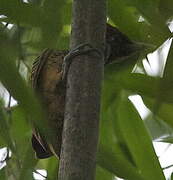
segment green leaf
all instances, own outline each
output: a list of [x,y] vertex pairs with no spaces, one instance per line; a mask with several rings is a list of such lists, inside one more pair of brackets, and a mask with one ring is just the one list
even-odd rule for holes
[[[121,178],[124,178],[130,180],[144,180],[136,168],[129,162],[127,157],[126,157],[118,144],[114,143],[112,143],[112,146],[108,145],[105,142],[104,146],[103,144],[99,144],[99,147],[97,157],[97,164],[101,167],[105,169],[111,173]],[[110,140],[106,142],[110,143]]]
[[49,158],[46,169],[47,170],[47,174],[48,174],[47,180],[54,180],[58,177],[57,176],[59,165],[59,163],[57,159],[58,158],[52,157],[50,158]]
[[53,48],[54,48],[57,46],[55,45],[59,43],[58,41],[57,43],[58,37],[59,36],[63,26],[62,16],[63,16],[62,12],[64,12],[64,8],[63,7],[66,3],[62,1],[58,0],[54,0],[48,1],[50,0],[45,0],[43,4],[44,14],[43,18],[44,17],[46,21],[46,24],[43,24],[41,29],[42,33],[43,42],[45,43],[46,47]]
[[0,180],[6,180],[6,177],[5,168],[1,169],[0,170]]
[[[171,37],[171,34],[168,28],[165,24],[166,24],[166,22],[158,12],[158,4],[153,1],[147,1],[147,3],[144,1],[139,0],[135,1],[131,1],[127,0],[126,1],[116,0],[112,0],[114,1],[109,0],[108,3],[108,14],[112,21],[118,26],[121,31],[125,33],[134,40],[146,42],[159,46],[169,37]],[[144,21],[140,22],[139,21],[140,16],[141,17],[145,18]]]
[[160,15],[158,11],[159,1],[157,0],[148,0],[144,1],[140,0],[130,1],[131,0],[126,0],[127,4],[128,4],[135,7],[150,24],[151,26],[153,39],[154,41],[154,39],[158,41],[157,43],[161,40],[162,40],[162,44],[169,36],[170,38],[171,34],[168,27],[167,28],[166,23],[162,16]]
[[130,152],[135,162],[141,173],[145,178],[146,180],[150,179],[155,180],[165,180],[165,178],[154,150],[151,139],[144,125],[144,123],[138,114],[134,107],[127,98],[129,97],[127,95],[124,91],[121,95],[121,97],[118,108],[117,107],[118,115],[118,124],[123,137],[126,142]]
[[[124,1],[118,0],[109,0],[108,3],[108,15],[111,20],[119,27],[121,31],[128,35],[130,37],[135,40],[141,41],[142,40],[141,37],[140,32],[141,34],[140,28],[140,24],[136,21],[138,21],[138,16],[136,16],[135,12],[133,7],[127,7]],[[128,18],[128,22],[127,20]]]
[[34,154],[32,149],[30,148],[32,148],[30,144],[27,148],[27,149],[23,158],[22,160],[21,158],[22,162],[22,167],[20,171],[19,178],[19,180],[23,180],[23,178],[24,176],[26,180],[33,180],[33,174],[34,168],[38,160],[39,159],[37,159],[32,155]]
[[161,119],[171,126],[173,129],[173,120],[172,122],[173,113],[172,108],[173,110],[173,105],[168,103],[163,103],[163,102],[158,104],[158,103],[157,99],[143,97],[144,102],[149,109],[151,109],[152,112],[153,110],[154,115],[156,115]]
[[142,74],[134,73],[132,74],[125,74],[121,76],[121,77],[117,79],[117,83],[121,84],[122,88],[123,88],[132,92],[132,93],[141,95],[142,97],[145,96],[157,99],[158,103],[160,100],[160,102],[173,103],[172,88],[170,84],[169,82],[167,85],[171,87],[166,87],[166,85],[164,82],[162,84],[162,78],[157,77],[153,77]]
[[144,122],[148,129],[150,134],[151,135],[153,140],[160,141],[165,141],[166,143],[166,139],[170,137],[173,131],[173,129],[159,117],[153,114],[150,114],[145,120],[144,118]]
[[171,177],[170,180],[173,180],[173,173],[171,173]]
[[104,169],[99,166],[97,166],[96,171],[96,178],[94,179],[99,180],[114,180],[114,175],[109,172],[108,171]]
[[[25,3],[14,0],[4,0],[0,1],[0,14],[7,16],[7,18],[3,18],[3,21],[19,24],[23,27],[27,27],[28,30],[30,29],[28,27],[30,27],[32,31],[37,31],[39,35],[35,38],[39,39],[39,43],[36,44],[38,49],[48,48],[61,48],[61,43],[62,37],[61,33],[63,29],[63,25],[65,25],[70,22],[71,16],[71,2],[64,2],[55,0],[49,1],[46,0],[40,7],[38,5],[29,3]],[[66,16],[63,15],[66,10]],[[69,47],[65,43],[66,48]],[[34,37],[32,37],[34,43]]]
[[167,20],[169,20],[169,18],[173,17],[173,1],[171,0],[163,0],[165,1],[160,1],[159,6],[159,11],[163,17]]
[[[110,85],[108,82],[110,81],[105,81],[102,97],[101,119],[100,126],[100,138],[98,151],[97,158],[97,162],[99,166],[105,169],[111,173],[116,175],[119,177],[131,180],[141,180],[143,179],[138,171],[138,170],[133,163],[130,158],[121,139],[118,139],[115,133],[115,124],[112,118],[114,116],[116,116],[115,111],[110,111],[110,109],[116,100],[119,91],[120,90],[113,87],[115,86],[112,86],[112,90]],[[111,102],[112,103],[109,102],[111,97],[112,97]]]
[[[161,119],[163,120],[172,127],[173,127],[173,123],[172,118],[173,114],[172,112],[173,104],[172,106],[173,101],[172,94],[173,88],[172,84],[173,80],[172,75],[173,71],[172,70],[173,62],[172,64],[173,54],[173,44],[171,44],[170,50],[168,56],[164,73],[163,78],[159,81],[158,88],[155,90],[150,89],[153,93],[153,96],[150,96],[150,98],[143,97],[145,103],[151,110],[151,111]],[[150,86],[153,86],[154,88],[153,83],[152,81]],[[154,93],[155,91],[155,95]]]
[[168,81],[167,82],[167,83],[171,83],[173,80],[172,74],[173,72],[172,68],[173,64],[172,57],[173,59],[173,44],[171,41],[171,44],[168,55],[165,68],[164,73],[163,79]]
[[42,24],[46,23],[43,12],[38,6],[32,4],[26,3],[21,2],[23,1],[13,0],[1,0],[0,3],[0,14],[4,15],[8,17],[8,21],[7,19],[8,22],[19,24],[18,23],[29,26],[35,26],[37,27],[41,25]]
[[26,119],[27,118],[25,113],[24,112],[21,107],[17,106],[15,107],[13,107],[12,110],[11,115],[12,121],[10,129],[11,135],[12,133],[13,138],[19,141],[26,140],[26,136],[27,138],[30,134],[31,128],[28,123]]
[[[3,111],[1,106],[0,111],[0,134],[2,142],[4,142],[4,145],[8,146],[10,149],[14,151],[14,149],[13,140],[9,130],[9,125],[7,119],[8,119],[5,113]],[[1,146],[3,145],[2,143]]]
[[127,76],[125,75],[120,77],[119,81],[117,82],[121,83],[122,87],[127,90],[129,90],[133,93],[134,93],[138,94],[142,96],[143,95],[151,97],[157,97],[158,93],[159,86],[159,82],[160,78],[148,76],[143,74],[140,74],[134,73]]
[[[172,96],[173,86],[172,84],[173,80],[172,73],[173,75],[173,68],[172,70],[173,64],[173,60],[172,62],[173,56],[173,43],[171,43],[170,49],[168,55],[166,63],[164,72],[162,80],[160,82],[159,88],[159,92],[160,92],[158,97],[157,98],[158,103],[161,103],[162,102],[164,98],[170,99],[172,100]],[[171,101],[167,101],[167,102],[171,102]]]
[[[0,79],[3,84],[12,96],[13,97],[17,100],[20,105],[21,108],[23,108],[25,114],[30,123],[35,124],[39,129],[40,127],[40,131],[46,127],[47,127],[47,135],[48,139],[51,139],[51,133],[48,125],[46,120],[45,119],[45,114],[42,109],[38,100],[34,95],[33,90],[28,86],[24,80],[20,75],[17,69],[15,63],[16,55],[15,46],[13,49],[13,44],[3,43],[0,40],[0,68],[1,66],[0,73]],[[8,53],[6,53],[6,49],[8,49]]]
[[46,159],[40,159],[37,164],[36,169],[45,169],[47,172],[47,180],[53,180],[57,179],[57,175],[59,166],[59,160],[54,156],[51,157]]

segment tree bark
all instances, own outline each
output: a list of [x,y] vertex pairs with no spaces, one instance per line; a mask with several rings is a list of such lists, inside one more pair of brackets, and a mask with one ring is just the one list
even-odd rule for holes
[[[86,54],[80,54],[74,58],[69,70],[67,81],[67,88],[66,101],[65,116],[63,132],[63,139],[61,153],[59,173],[59,180],[94,180],[96,163],[96,157],[98,137],[100,106],[101,83],[102,83],[104,63],[104,57],[101,58],[95,51],[93,51]],[[104,53],[105,43],[106,15],[106,5],[105,0],[73,0],[73,17],[71,43],[71,49],[83,43],[90,43],[95,48],[97,48]]]

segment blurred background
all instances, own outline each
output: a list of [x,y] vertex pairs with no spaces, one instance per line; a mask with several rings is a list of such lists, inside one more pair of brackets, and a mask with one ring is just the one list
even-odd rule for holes
[[[114,63],[105,67],[105,75],[103,86],[99,145],[96,176],[96,180],[114,180],[118,179],[133,180],[173,180],[173,145],[173,50],[172,41],[173,21],[173,0],[137,0],[133,1],[127,0],[107,0],[107,18],[109,23],[115,26],[132,40],[136,42],[145,43],[149,48],[128,58],[126,63],[118,64]],[[30,76],[32,64],[36,57],[46,48],[51,48],[59,50],[68,49],[69,45],[71,26],[71,14],[72,0],[63,1],[57,0],[0,0],[0,179],[5,180],[36,179],[56,179],[58,168],[58,160],[54,157],[43,160],[36,159],[31,146],[32,123],[36,121],[41,122],[41,113],[40,106],[30,87]]]

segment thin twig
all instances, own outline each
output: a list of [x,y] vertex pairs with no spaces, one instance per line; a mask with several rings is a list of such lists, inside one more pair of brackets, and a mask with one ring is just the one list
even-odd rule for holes
[[172,167],[173,167],[173,164],[162,168],[164,170],[168,169]]
[[34,173],[38,174],[44,178],[47,178],[47,176],[45,176],[39,172],[37,171],[39,170],[34,170]]

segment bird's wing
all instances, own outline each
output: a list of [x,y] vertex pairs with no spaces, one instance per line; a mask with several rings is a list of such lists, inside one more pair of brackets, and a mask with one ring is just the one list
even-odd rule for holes
[[36,90],[38,85],[38,80],[40,73],[43,68],[45,63],[48,59],[48,57],[52,54],[53,50],[49,49],[45,49],[40,56],[38,56],[34,62],[33,62],[31,74],[31,82],[32,88]]
[[[54,50],[49,49],[45,49],[40,56],[38,56],[34,62],[33,62],[31,74],[31,84],[32,88],[36,91],[38,90],[38,82],[39,76],[46,62],[53,51]],[[52,156],[52,154],[48,146],[48,145],[44,139],[36,129],[36,128],[33,129],[32,142],[32,146],[36,153],[36,156],[40,159],[47,158],[51,156]]]

